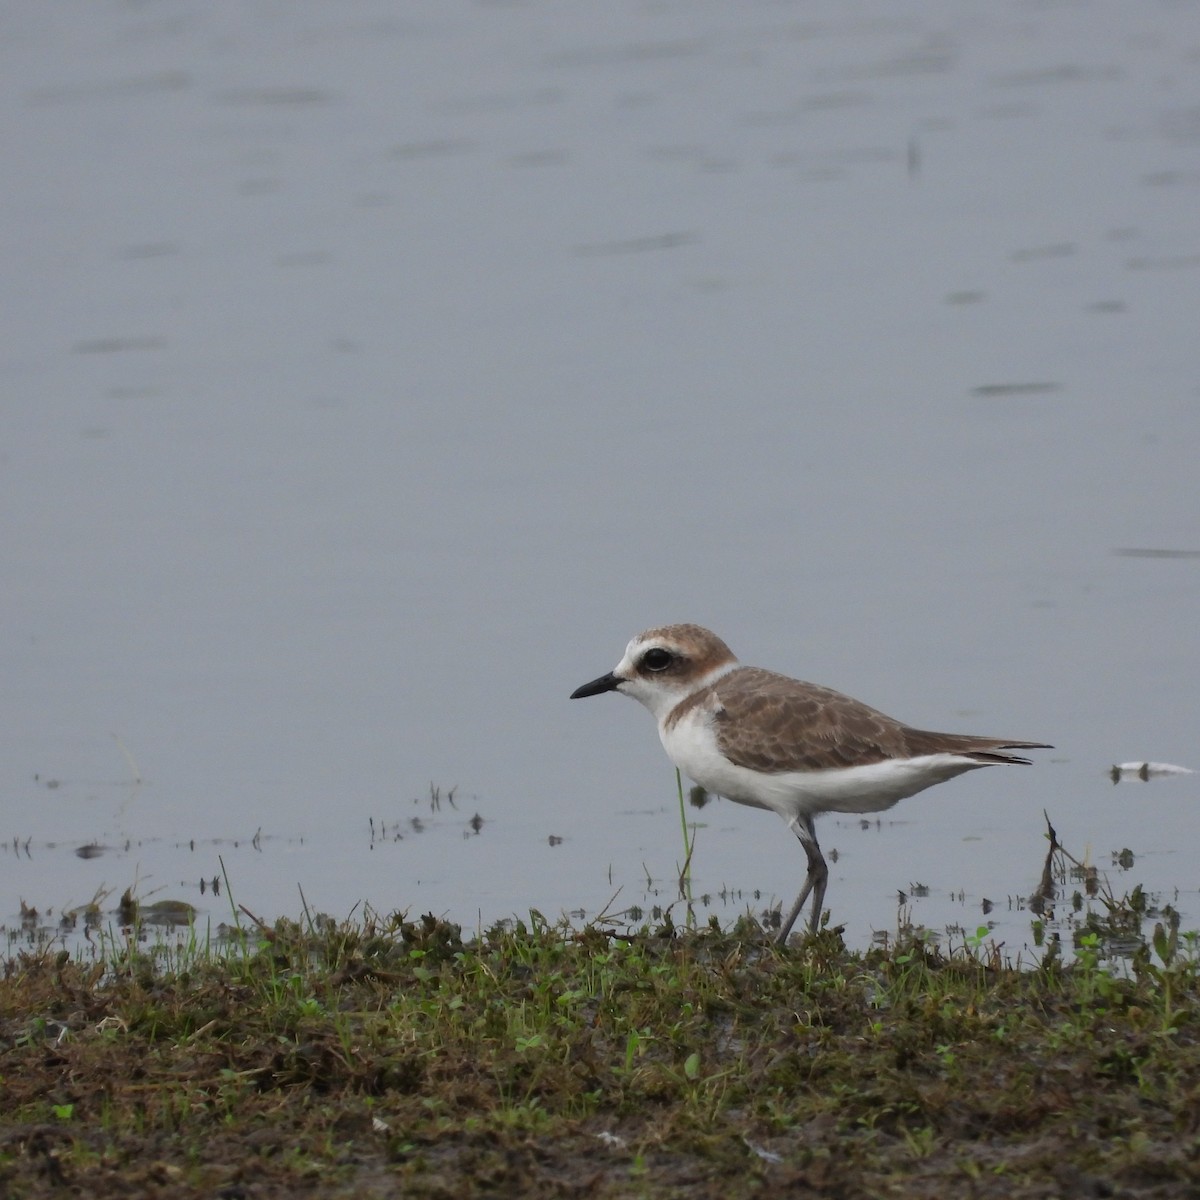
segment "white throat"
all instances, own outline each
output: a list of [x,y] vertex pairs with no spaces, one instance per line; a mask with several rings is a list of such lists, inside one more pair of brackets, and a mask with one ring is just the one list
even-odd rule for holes
[[737,668],[739,664],[735,661],[723,663],[691,679],[670,680],[644,677],[633,673],[633,664],[628,653],[615,670],[615,674],[624,678],[618,690],[638,701],[652,713],[661,728],[667,718],[677,705]]

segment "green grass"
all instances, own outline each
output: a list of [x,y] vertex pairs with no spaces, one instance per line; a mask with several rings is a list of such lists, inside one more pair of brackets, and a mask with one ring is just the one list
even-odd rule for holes
[[[794,1192],[870,1196],[1111,1194],[1189,1196],[1200,1186],[1200,967],[1196,938],[1160,931],[1116,972],[1103,954],[1104,929],[1087,930],[1070,966],[1050,952],[1035,970],[1014,970],[981,930],[944,952],[916,938],[864,954],[848,953],[834,929],[779,951],[750,920],[733,929],[580,930],[532,916],[464,941],[458,929],[439,920],[366,917],[340,923],[310,916],[220,944],[201,934],[146,952],[135,939],[110,942],[102,963],[46,954],[9,961],[0,982],[0,1188],[10,1197],[82,1194],[521,1196],[732,1196]],[[1123,905],[1110,906],[1114,922],[1131,916]]]

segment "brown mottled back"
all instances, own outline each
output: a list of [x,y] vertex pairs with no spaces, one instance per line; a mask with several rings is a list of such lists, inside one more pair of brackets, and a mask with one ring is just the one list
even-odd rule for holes
[[760,668],[740,667],[683,701],[669,719],[672,725],[689,709],[700,705],[713,709],[713,725],[721,751],[736,765],[770,774],[865,765],[892,759],[951,752],[976,759],[980,765],[1006,763],[1027,764],[1029,760],[1002,752],[1007,749],[1040,748],[1041,743],[918,730],[904,725],[876,709],[832,689],[802,682]]

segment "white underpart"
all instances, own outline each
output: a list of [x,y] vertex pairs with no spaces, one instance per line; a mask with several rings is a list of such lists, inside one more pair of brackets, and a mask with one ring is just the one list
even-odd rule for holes
[[867,813],[885,810],[904,798],[970,770],[987,765],[961,755],[943,753],[850,767],[768,774],[733,764],[720,752],[707,713],[697,712],[667,730],[660,721],[660,738],[669,757],[690,778],[709,791],[740,803],[773,811],[789,822],[798,815],[814,815],[825,812]]

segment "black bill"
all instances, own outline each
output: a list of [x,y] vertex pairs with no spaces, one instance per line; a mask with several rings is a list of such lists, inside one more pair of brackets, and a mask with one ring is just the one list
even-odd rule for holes
[[609,673],[579,687],[570,695],[572,699],[589,697],[614,690],[625,681],[610,671]]

